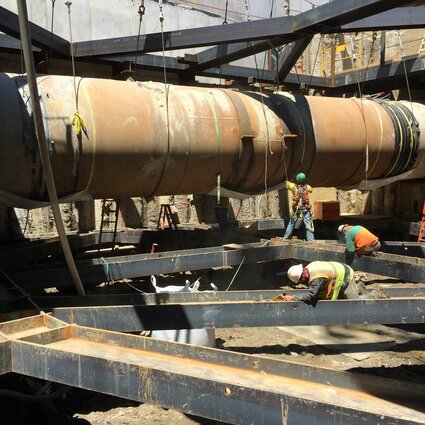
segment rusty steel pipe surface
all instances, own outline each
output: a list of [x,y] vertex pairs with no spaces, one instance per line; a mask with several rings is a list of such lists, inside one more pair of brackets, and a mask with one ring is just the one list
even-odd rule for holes
[[[425,177],[425,106],[419,103],[392,102],[390,107],[400,112],[388,112],[388,107],[370,99],[357,99],[314,97],[281,93],[263,93],[217,88],[169,86],[167,98],[163,84],[150,82],[127,82],[97,79],[77,78],[78,110],[86,122],[87,131],[77,138],[71,123],[76,106],[72,76],[46,76],[37,78],[52,164],[59,196],[88,194],[95,198],[207,193],[214,190],[219,173],[222,187],[243,193],[257,193],[280,183],[288,177],[292,179],[298,171],[306,172],[311,185],[346,187],[368,180],[378,179],[411,171],[409,178]],[[0,97],[0,151],[2,162],[0,173],[0,190],[34,200],[47,200],[41,173],[34,130],[30,118],[31,109],[25,78],[0,73],[0,89],[5,96]],[[415,142],[408,138],[409,128],[401,135],[396,133],[410,118],[409,110],[413,110],[417,131]]]

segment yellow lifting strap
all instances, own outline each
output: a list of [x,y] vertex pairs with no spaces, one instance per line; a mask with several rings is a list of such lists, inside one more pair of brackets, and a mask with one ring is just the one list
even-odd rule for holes
[[72,124],[74,128],[74,130],[77,136],[78,136],[81,134],[81,130],[82,131],[86,133],[86,124],[84,119],[78,111],[75,111],[72,121]]

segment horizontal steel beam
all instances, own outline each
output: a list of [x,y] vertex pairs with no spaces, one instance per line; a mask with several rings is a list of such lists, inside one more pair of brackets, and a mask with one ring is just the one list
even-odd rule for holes
[[[57,53],[63,55],[70,56],[70,43],[66,40],[35,24],[30,22],[30,32],[33,45],[34,45],[44,50],[52,50]],[[1,31],[15,38],[20,38],[20,32],[17,13],[16,14],[1,6],[0,7],[0,31]]]
[[[93,284],[115,280],[153,275],[163,273],[173,273],[190,270],[197,270],[220,267],[239,265],[244,258],[245,263],[264,261],[282,260],[291,258],[307,262],[318,260],[329,260],[345,262],[344,247],[335,245],[330,249],[319,243],[312,244],[289,242],[284,242],[277,239],[272,243],[276,246],[260,246],[264,243],[245,244],[243,248],[227,250],[223,247],[204,248],[181,251],[175,251],[153,254],[147,254],[78,261],[77,265],[82,281],[86,284]],[[415,259],[396,255],[380,253],[378,257],[354,257],[352,265],[354,269],[400,279],[409,282],[425,282],[425,266],[416,263]],[[53,286],[62,287],[70,286],[72,282],[66,268],[63,263],[54,263],[49,265],[17,267],[10,269],[8,273],[16,283],[28,289],[44,288]]]
[[[375,87],[379,87],[378,84],[389,84],[392,80],[399,81],[403,78],[406,79],[406,71],[409,78],[417,77],[422,78],[425,67],[425,58],[421,57],[411,59],[407,59],[403,62],[395,62],[376,67],[370,67],[366,70],[355,71],[340,75],[336,75],[334,81],[334,88],[347,90],[351,89],[356,90],[359,81],[367,88],[369,83]],[[404,64],[407,68],[405,73]]]
[[[134,53],[137,51],[144,53],[175,50],[195,47],[210,46],[218,44],[237,42],[244,40],[249,41],[273,37],[272,34],[276,37],[283,33],[291,33],[294,17],[282,17],[239,23],[233,23],[225,26],[219,25],[175,31],[154,33],[138,36],[117,37],[106,39],[88,41],[84,41],[73,43],[74,53],[76,57],[80,57]],[[164,38],[164,45],[161,43]]]
[[[75,57],[88,56],[133,53],[137,51],[145,53],[166,50],[164,51],[237,42],[288,37],[288,41],[294,41],[299,38],[305,37],[305,34],[314,34],[329,28],[334,28],[375,13],[408,3],[408,0],[358,0],[354,2],[339,1],[325,4],[296,16],[290,16],[251,21],[240,23],[235,23],[225,26],[221,25],[160,33],[153,33],[140,36],[121,37],[98,40],[78,42],[73,44]],[[164,46],[162,42],[164,38]]]
[[[77,296],[60,296],[50,295],[39,297],[32,297],[33,301],[45,311],[59,307],[107,306],[118,305],[156,305],[188,303],[210,303],[254,301],[260,302],[270,300],[283,293],[290,295],[299,295],[304,294],[309,290],[305,289],[274,289],[272,290],[236,291],[217,291],[177,292],[116,294],[117,293],[107,294],[103,293],[95,295]],[[390,297],[425,297],[425,286],[416,284],[412,285],[406,284],[396,286],[389,284],[384,284],[379,287]]]
[[[335,417],[339,423],[362,424],[419,424],[425,421],[423,410],[425,386],[384,378],[344,372],[338,372],[305,365],[190,345],[181,344],[69,325],[49,319],[44,314],[42,323],[36,318],[25,319],[0,325],[0,331],[11,340],[11,349],[13,372],[137,401],[157,404],[169,408],[176,408],[184,412],[232,424],[273,425],[293,425],[303,423],[335,424]],[[22,333],[16,332],[19,328],[26,330]]]
[[143,330],[162,329],[179,329],[253,327],[286,326],[373,324],[394,324],[425,323],[425,298],[414,298],[408,299],[319,301],[314,308],[302,302],[274,302],[270,301],[220,302],[180,304],[170,304],[135,306],[74,307],[64,308],[53,308],[52,313],[54,317],[67,322],[103,329],[125,332],[139,332]]
[[425,24],[425,6],[418,6],[410,7],[406,6],[406,7],[395,8],[391,10],[376,14],[342,26],[331,32],[361,32],[368,31],[391,30],[407,29],[424,28]]
[[[290,32],[284,33],[287,27],[283,26],[281,32],[269,33],[267,37],[268,41],[253,43],[254,38],[250,38],[247,42],[235,43],[230,43],[230,40],[221,46],[216,46],[198,53],[198,63],[190,67],[185,73],[198,72],[201,70],[218,66],[270,49],[271,46],[277,47],[296,40],[308,38],[314,34],[324,32],[336,27],[360,18],[365,17],[375,12],[387,10],[393,7],[402,4],[397,2],[382,2],[366,1],[347,2],[341,1],[325,4],[294,16]],[[287,19],[285,18],[273,18],[277,24],[279,19]],[[238,24],[245,25],[248,23]]]
[[[161,253],[113,257],[100,259],[77,261],[76,265],[81,279],[84,284],[96,284],[108,281],[167,273],[175,273],[183,271],[207,269],[213,267],[222,267],[239,265],[243,260],[245,264],[260,261],[280,260],[286,258],[290,248],[281,246],[272,247],[262,246],[265,242],[248,244],[241,249],[226,249],[222,247],[203,248],[180,251],[172,251]],[[49,265],[29,266],[11,269],[7,272],[17,284],[29,289],[43,288],[52,286],[65,287],[72,285],[72,281],[64,263],[54,263]]]
[[425,283],[425,264],[419,264],[416,257],[409,257],[383,253],[378,253],[376,257],[370,256],[362,256],[354,255],[352,258],[345,256],[345,246],[332,245],[331,247],[327,247],[319,243],[314,244],[292,243],[292,258],[305,262],[320,261],[330,261],[349,262],[352,267],[355,271],[361,271],[395,278],[407,282]]

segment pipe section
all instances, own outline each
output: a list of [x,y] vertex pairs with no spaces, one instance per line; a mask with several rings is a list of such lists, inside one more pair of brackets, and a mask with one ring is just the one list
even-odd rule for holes
[[[86,121],[88,131],[77,138],[70,122],[76,109],[72,77],[48,76],[37,78],[52,165],[59,197],[75,194],[74,199],[88,194],[95,198],[207,193],[214,189],[219,174],[222,187],[238,192],[257,193],[278,184],[302,170],[307,174],[309,183],[315,186],[352,186],[364,181],[409,174],[409,178],[425,177],[425,106],[419,103],[401,102],[379,102],[369,99],[311,97],[284,93],[264,94],[216,88],[170,86],[167,103],[163,84],[93,79],[77,79],[79,111]],[[0,97],[0,153],[2,160],[0,171],[0,190],[34,200],[46,200],[47,196],[42,176],[25,80],[17,76],[0,74],[0,90],[4,95]]]

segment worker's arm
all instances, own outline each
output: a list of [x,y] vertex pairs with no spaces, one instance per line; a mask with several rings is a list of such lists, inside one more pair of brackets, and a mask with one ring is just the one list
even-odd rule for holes
[[325,278],[318,278],[313,280],[310,284],[308,289],[309,289],[307,293],[302,295],[293,296],[293,300],[302,301],[313,306],[315,306],[319,298],[320,291],[322,290],[323,286],[327,283],[327,279]]
[[285,184],[285,189],[290,190],[292,190],[294,188],[295,184],[289,181],[286,181]]
[[352,254],[354,254],[356,249],[353,236],[352,238],[348,233],[345,235],[346,245],[346,252]]

